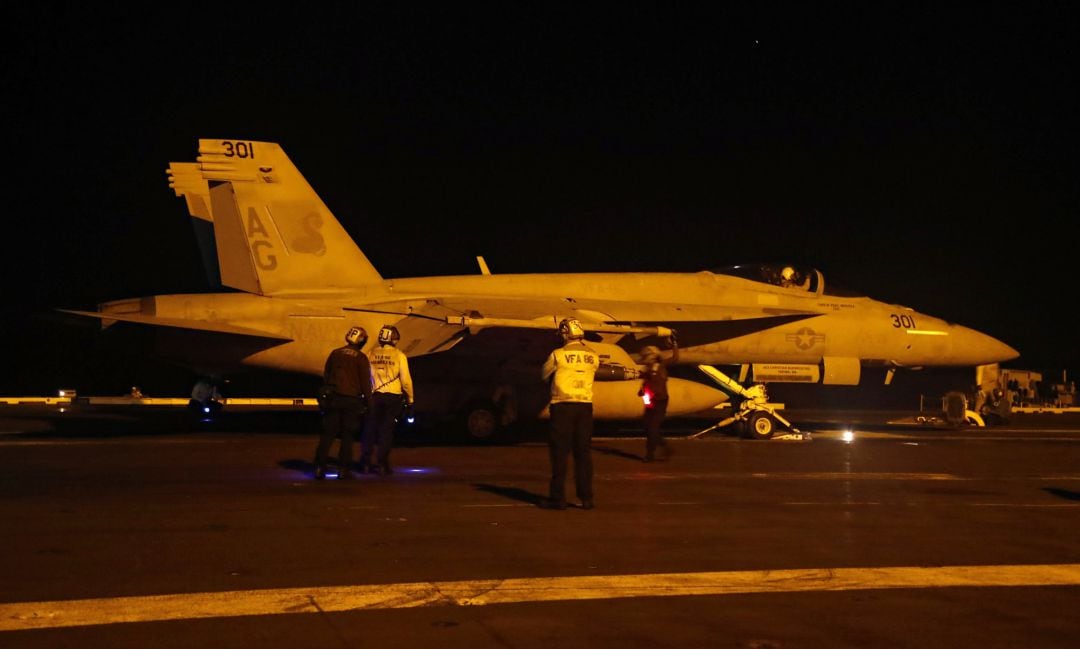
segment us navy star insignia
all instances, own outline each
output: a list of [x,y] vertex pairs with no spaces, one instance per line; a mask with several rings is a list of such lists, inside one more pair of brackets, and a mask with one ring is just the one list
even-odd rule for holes
[[786,335],[786,341],[795,343],[795,346],[801,350],[808,350],[816,344],[824,342],[825,338],[825,334],[819,334],[809,327],[803,327],[794,333]]

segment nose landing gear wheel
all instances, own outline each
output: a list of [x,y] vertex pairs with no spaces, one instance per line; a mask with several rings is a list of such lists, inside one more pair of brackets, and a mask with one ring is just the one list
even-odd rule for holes
[[767,440],[772,437],[776,429],[776,421],[771,415],[761,412],[751,414],[745,425],[743,436],[748,439],[761,440]]

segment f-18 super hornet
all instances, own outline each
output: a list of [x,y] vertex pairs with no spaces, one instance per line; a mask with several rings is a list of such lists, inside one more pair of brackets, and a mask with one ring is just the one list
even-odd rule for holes
[[[755,264],[689,272],[491,274],[482,258],[476,275],[383,278],[277,143],[201,138],[196,163],[171,162],[167,172],[173,191],[185,200],[213,280],[234,291],[150,296],[101,303],[95,311],[67,311],[99,319],[104,329],[144,328],[152,332],[152,355],[208,375],[221,375],[247,367],[320,376],[327,354],[353,325],[375,333],[386,323],[398,327],[401,347],[414,361],[413,375],[422,387],[425,376],[455,390],[419,393],[417,406],[465,410],[474,436],[489,435],[499,422],[545,414],[545,391],[539,384],[539,366],[557,342],[554,332],[562,318],[577,317],[604,360],[593,403],[597,419],[634,419],[641,415],[637,376],[639,353],[646,345],[662,346],[677,332],[680,365],[738,366],[740,381],[795,381],[839,385],[858,385],[865,368],[885,368],[888,379],[897,368],[972,367],[1016,359],[1018,351],[989,335],[907,308],[827,286],[821,271],[788,264]],[[718,390],[700,381],[672,378],[670,416],[706,411],[740,390]],[[757,417],[756,436],[768,437],[777,418],[766,412]],[[724,389],[729,382],[707,372]]]

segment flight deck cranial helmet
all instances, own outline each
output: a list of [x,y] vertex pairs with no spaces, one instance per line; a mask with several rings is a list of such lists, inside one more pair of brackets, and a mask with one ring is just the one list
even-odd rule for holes
[[659,360],[661,352],[657,346],[653,345],[648,345],[641,349],[640,354],[643,363],[649,363]]
[[391,325],[384,325],[380,330],[378,336],[378,342],[382,345],[387,345],[396,346],[400,338],[400,334],[397,328]]
[[364,346],[367,340],[367,335],[365,330],[361,327],[351,327],[345,337],[346,342],[350,345]]
[[584,330],[580,322],[575,318],[566,318],[561,321],[559,325],[559,334],[566,340],[580,340],[584,338]]

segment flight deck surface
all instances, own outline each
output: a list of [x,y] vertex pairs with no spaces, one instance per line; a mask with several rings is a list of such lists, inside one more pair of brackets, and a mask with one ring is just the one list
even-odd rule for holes
[[1080,605],[1080,426],[940,430],[824,425],[802,443],[749,441],[718,433],[690,440],[691,429],[672,426],[673,457],[666,462],[643,464],[644,440],[631,430],[601,429],[594,442],[596,510],[545,511],[536,506],[547,492],[548,456],[542,438],[505,445],[450,444],[430,435],[402,435],[394,453],[395,475],[316,481],[311,476],[318,419],[311,415],[228,419],[202,426],[115,414],[66,421],[0,412],[0,511],[6,530],[0,543],[0,646],[169,646],[604,647],[986,646],[1073,647],[1080,638],[1080,620],[1070,613]]

